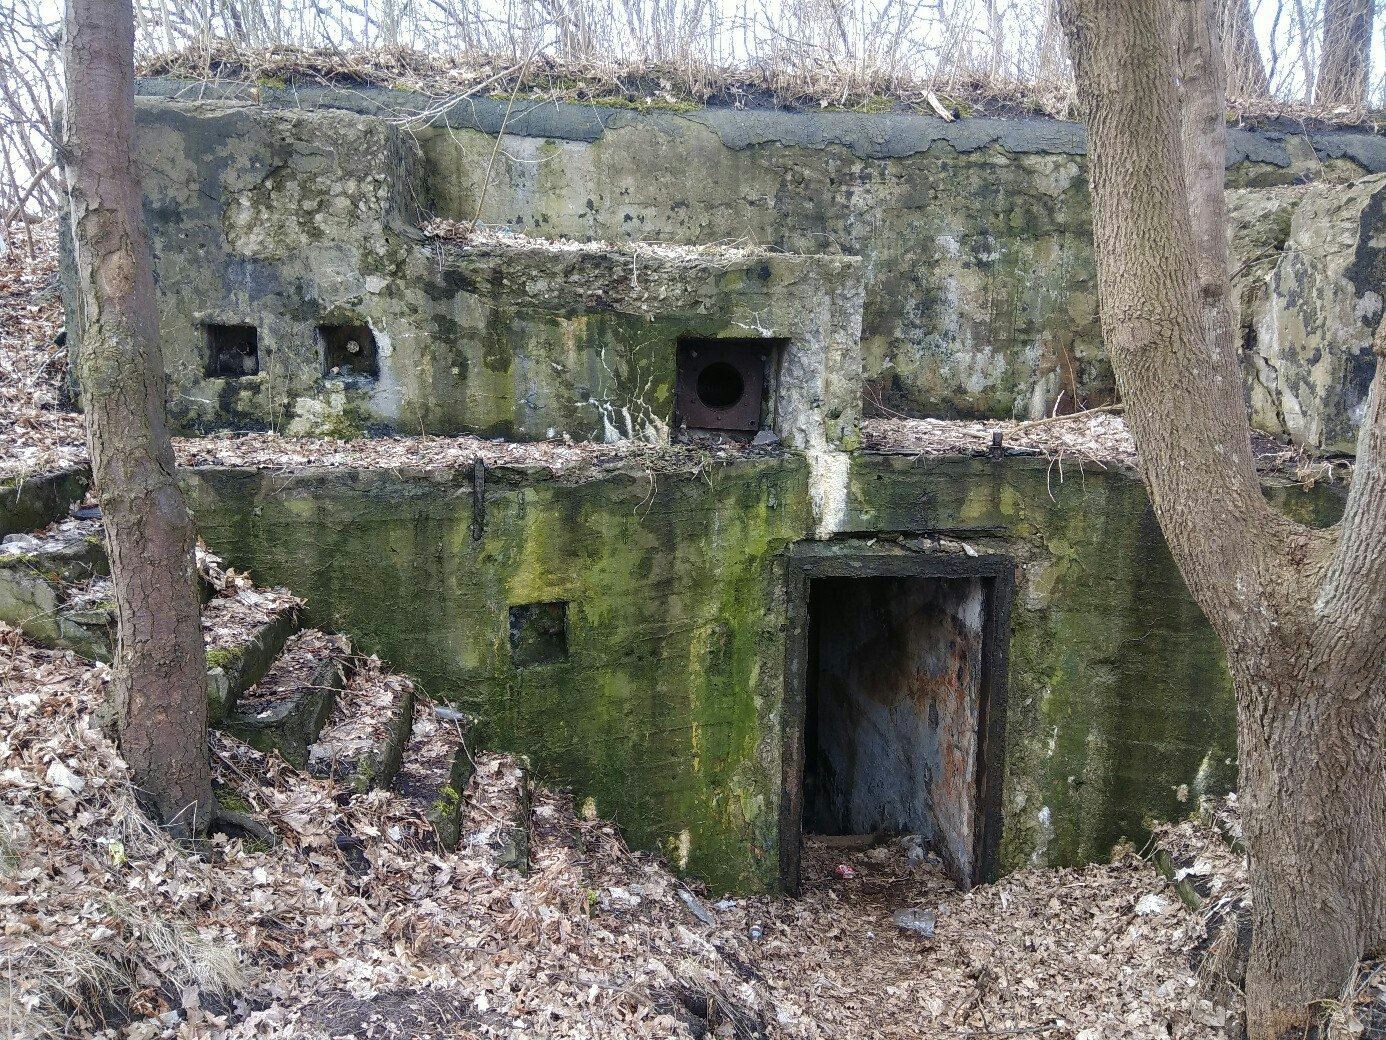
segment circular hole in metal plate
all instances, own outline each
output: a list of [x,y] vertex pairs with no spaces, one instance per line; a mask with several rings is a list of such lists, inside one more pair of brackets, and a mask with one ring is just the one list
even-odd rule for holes
[[718,361],[708,365],[699,373],[696,388],[698,397],[702,404],[709,408],[725,409],[733,406],[740,401],[745,391],[745,383],[742,375],[730,362]]

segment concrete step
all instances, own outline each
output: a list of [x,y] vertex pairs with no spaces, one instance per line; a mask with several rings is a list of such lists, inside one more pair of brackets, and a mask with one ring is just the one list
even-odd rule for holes
[[202,623],[207,650],[209,710],[209,724],[219,726],[235,708],[239,698],[263,679],[277,660],[289,639],[301,630],[301,613],[297,601],[277,591],[269,596],[262,594],[219,596],[210,600],[203,606]]
[[[72,650],[89,659],[110,662],[114,650],[116,614],[103,531],[99,519],[67,519],[31,534],[7,536],[0,544],[0,619],[44,645]],[[217,590],[203,573],[199,584],[204,599],[202,620],[208,653],[208,686],[211,723],[216,726],[232,708],[236,698],[262,678],[288,639],[299,629],[299,601],[282,589],[258,590],[242,577]],[[212,563],[209,572],[225,583],[227,575]]]
[[455,849],[460,840],[464,797],[473,772],[473,758],[468,745],[475,720],[463,713],[438,705],[421,696],[416,698],[413,711],[411,736],[404,750],[402,764],[394,783],[395,790],[415,805],[432,826],[433,834],[424,836],[446,849]]
[[32,531],[68,516],[70,508],[82,502],[90,489],[90,473],[84,466],[45,474],[28,475],[0,480],[0,539],[15,533]]
[[528,873],[531,862],[533,792],[529,762],[524,756],[490,753],[477,757],[475,773],[464,800],[460,843],[472,850],[481,849],[497,867]]
[[413,730],[416,695],[415,685],[408,677],[387,671],[376,657],[354,662],[345,688],[338,697],[328,724],[309,750],[309,769],[316,774],[350,782],[358,793],[390,786],[400,770]]
[[345,638],[310,629],[294,634],[262,679],[237,699],[234,707],[227,713],[221,728],[263,752],[276,751],[296,768],[305,769],[309,766],[309,750],[329,720],[337,697],[345,685],[349,646]]

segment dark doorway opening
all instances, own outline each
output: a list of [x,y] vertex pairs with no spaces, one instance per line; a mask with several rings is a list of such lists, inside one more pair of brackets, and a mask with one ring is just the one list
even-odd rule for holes
[[999,838],[1006,657],[1013,564],[1009,557],[932,555],[873,549],[858,553],[831,544],[801,547],[791,560],[789,668],[786,687],[785,784],[781,818],[781,874],[786,889],[798,890],[801,835],[916,835],[940,857],[948,873],[963,887],[996,877]]

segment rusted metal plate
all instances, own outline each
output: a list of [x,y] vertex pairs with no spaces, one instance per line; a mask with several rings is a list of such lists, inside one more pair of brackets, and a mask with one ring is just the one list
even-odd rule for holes
[[690,340],[679,343],[676,385],[676,408],[679,423],[689,429],[752,432],[760,430],[766,371],[773,345],[759,340]]

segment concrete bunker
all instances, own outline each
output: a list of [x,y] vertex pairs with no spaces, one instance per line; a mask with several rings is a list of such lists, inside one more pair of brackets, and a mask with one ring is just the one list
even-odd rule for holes
[[[507,119],[505,104],[472,98],[416,134],[332,90],[219,85],[191,102],[182,83],[144,82],[139,124],[173,426],[183,433],[271,429],[297,436],[478,435],[439,454],[410,457],[424,472],[381,468],[398,441],[369,445],[351,465],[290,480],[251,468],[198,473],[194,507],[209,545],[237,565],[308,598],[320,624],[342,631],[483,720],[495,745],[530,755],[538,775],[569,786],[623,824],[634,846],[662,850],[682,868],[732,892],[796,885],[802,831],[878,827],[924,832],[965,883],[1026,863],[1071,864],[1104,859],[1117,839],[1144,840],[1144,820],[1187,812],[1177,792],[1221,793],[1235,780],[1235,712],[1219,645],[1177,574],[1138,483],[1125,466],[1059,483],[1044,460],[939,436],[938,419],[1048,415],[1058,397],[1101,405],[1113,391],[1098,337],[1081,135],[1068,123],[971,119],[946,126],[909,114],[747,112],[641,113],[557,105]],[[1299,384],[1309,331],[1272,318],[1310,283],[1330,326],[1357,329],[1362,290],[1344,277],[1384,189],[1380,173],[1351,190],[1333,181],[1267,197],[1248,177],[1295,178],[1300,166],[1250,161],[1289,144],[1235,132],[1250,150],[1229,174],[1239,258],[1291,243],[1249,307],[1267,358],[1252,395],[1273,429],[1301,414],[1306,444],[1338,438],[1357,393],[1337,394],[1328,368]],[[871,784],[824,792],[824,672],[807,667],[810,649],[869,664],[874,706],[908,661],[875,655],[841,617],[850,605],[931,654],[950,631],[967,676],[912,715],[916,739],[890,748],[917,778],[951,747],[962,763],[933,773],[948,783],[864,806]],[[906,531],[948,532],[997,557],[950,553]],[[521,160],[484,179],[500,128]],[[213,349],[208,323],[244,324],[240,348]],[[714,430],[714,451],[674,447],[682,431]],[[681,347],[723,352],[683,378]],[[982,643],[961,620],[982,590]],[[1338,136],[1294,139],[1297,151],[1345,147]],[[644,441],[628,455],[576,442]],[[1323,267],[1322,227],[1345,227]],[[709,412],[747,412],[695,419],[681,389]],[[685,191],[690,154],[708,174]]]
[[1006,662],[1014,565],[1009,557],[911,553],[865,544],[831,543],[796,547],[790,562],[790,637],[786,678],[786,722],[781,837],[781,880],[791,892],[799,887],[799,851],[804,833],[831,835],[915,834],[940,857],[948,873],[964,888],[998,876]]

